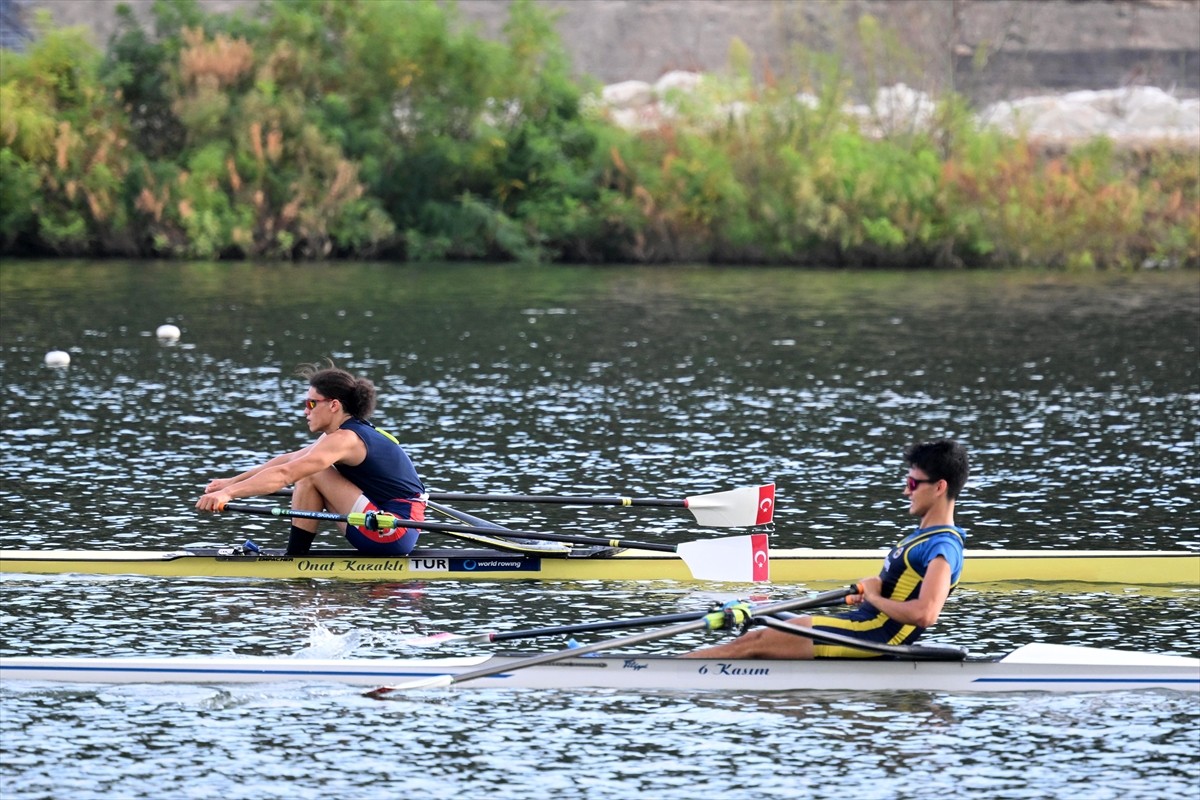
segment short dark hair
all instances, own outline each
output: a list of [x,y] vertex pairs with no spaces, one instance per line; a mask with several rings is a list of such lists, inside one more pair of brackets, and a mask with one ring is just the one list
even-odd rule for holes
[[907,463],[920,469],[932,480],[945,480],[947,484],[947,494],[950,499],[956,499],[965,485],[969,475],[969,461],[966,449],[959,443],[946,439],[912,444],[905,449],[904,456]]
[[366,378],[357,377],[345,370],[336,367],[332,361],[328,361],[326,366],[315,364],[302,365],[298,371],[301,376],[307,378],[310,385],[326,398],[339,400],[346,412],[355,418],[367,420],[376,408],[376,391],[372,382]]

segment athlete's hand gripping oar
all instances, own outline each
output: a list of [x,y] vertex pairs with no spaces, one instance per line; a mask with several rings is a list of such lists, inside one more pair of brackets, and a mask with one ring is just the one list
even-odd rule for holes
[[453,675],[441,675],[397,685],[380,687],[366,693],[367,697],[380,697],[394,691],[411,689],[445,687],[472,680],[585,655],[604,650],[614,650],[704,629],[717,630],[742,624],[752,616],[819,607],[843,602],[849,595],[861,592],[860,586],[851,586],[809,597],[777,602],[754,608],[742,603],[727,604],[725,609],[705,614],[702,618],[683,622],[672,626],[558,651],[539,654],[495,667],[486,667]]
[[[633,541],[620,538],[606,538],[505,529],[505,537],[676,553],[696,579],[736,582],[756,582],[769,580],[769,539],[765,533],[681,543],[677,545]],[[363,512],[347,514],[228,503],[221,509],[276,517],[305,518],[339,522],[381,530],[387,530],[398,527],[434,531],[451,535],[496,532],[492,529],[473,526],[410,520],[379,512]]]
[[[706,527],[743,527],[764,525],[772,523],[775,500],[775,483],[677,499],[638,498],[617,496],[519,495],[432,492],[428,496],[430,500],[445,502],[501,502],[570,505],[638,506],[653,507],[684,508],[691,512],[699,525]],[[290,488],[273,493],[278,496],[287,496],[291,494]]]

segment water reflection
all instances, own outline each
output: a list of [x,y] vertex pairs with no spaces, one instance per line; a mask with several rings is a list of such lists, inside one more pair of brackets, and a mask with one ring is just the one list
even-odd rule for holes
[[[1118,704],[1098,698],[1008,696],[942,701],[953,716],[949,728],[919,707],[887,699],[692,697],[663,693],[650,696],[618,692],[461,692],[378,703],[326,687],[182,689],[166,697],[141,687],[117,687],[97,695],[73,690],[42,694],[1,690],[5,706],[29,725],[26,763],[49,763],[58,726],[69,722],[74,708],[87,709],[93,722],[75,732],[71,756],[92,765],[86,782],[68,770],[26,769],[15,797],[70,788],[72,797],[148,797],[167,789],[233,797],[334,796],[361,799],[400,785],[435,799],[477,793],[504,799],[526,797],[533,786],[545,797],[622,797],[633,791],[666,798],[696,797],[697,787],[726,797],[765,796],[892,797],[927,791],[1021,797],[1077,795],[1085,781],[1088,797],[1152,797],[1151,791],[1186,789],[1191,758],[1180,724],[1195,711],[1176,699],[1127,693]],[[306,759],[288,758],[301,739],[309,744]],[[375,755],[404,745],[406,760]],[[246,767],[247,751],[271,769]],[[372,737],[370,751],[360,750],[364,731]],[[348,752],[357,756],[353,769],[344,766]],[[131,730],[126,720],[137,718],[140,732]],[[1130,737],[1148,744],[1129,749]]]

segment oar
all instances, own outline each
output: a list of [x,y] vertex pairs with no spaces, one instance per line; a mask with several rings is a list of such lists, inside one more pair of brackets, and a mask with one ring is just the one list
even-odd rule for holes
[[451,642],[472,643],[490,643],[545,636],[560,635],[670,624],[698,619],[713,611],[714,610],[692,611],[645,617],[508,631],[492,631],[470,634],[438,633],[427,636],[405,638],[393,644],[405,647],[432,647]]
[[[768,536],[764,533],[681,543],[677,545],[633,541],[620,538],[608,538],[524,531],[505,529],[504,536],[509,538],[539,540],[676,553],[696,579],[738,582],[756,582],[769,580]],[[271,507],[228,503],[221,509],[278,517],[302,518],[341,522],[376,530],[387,530],[398,527],[435,531],[451,535],[462,533],[496,532],[494,528],[410,520],[379,512],[361,512],[343,515],[331,512],[305,511],[282,507]]]
[[[380,687],[367,692],[367,696],[379,697],[395,691],[412,689],[446,687],[473,680],[585,655],[603,650],[615,650],[703,629],[719,629],[725,627],[728,619],[722,611],[705,614],[702,618],[682,622],[672,626],[581,646],[541,654],[495,666],[471,670],[454,675],[441,675],[397,685]],[[752,609],[751,614],[755,618],[793,610],[819,607],[843,602],[848,595],[861,593],[861,586],[851,586],[808,597],[769,604]]]
[[[429,500],[446,502],[492,502],[537,503],[569,505],[643,506],[652,507],[684,508],[691,512],[699,525],[706,527],[741,527],[765,525],[772,523],[775,500],[775,483],[677,499],[638,498],[617,496],[520,495],[455,493],[429,493]],[[277,496],[291,496],[292,489],[283,489],[273,494]]]
[[[468,634],[441,632],[431,635],[406,638],[392,643],[404,647],[433,647],[452,642],[467,643],[491,643],[544,636],[561,635],[670,624],[701,618],[718,609],[711,608],[706,610],[696,610],[671,614],[566,625],[506,631],[491,631]],[[763,617],[763,622],[774,621]]]
[[430,499],[447,502],[492,502],[539,503],[567,505],[642,506],[651,507],[684,508],[691,512],[699,525],[707,527],[739,527],[763,525],[773,522],[775,483],[677,499],[640,498],[617,496],[510,495],[457,493],[430,493]]

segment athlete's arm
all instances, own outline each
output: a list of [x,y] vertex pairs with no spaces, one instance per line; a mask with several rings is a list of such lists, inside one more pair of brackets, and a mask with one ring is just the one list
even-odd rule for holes
[[206,485],[205,493],[211,493],[216,492],[246,480],[269,468],[288,462],[300,456],[314,445],[307,445],[299,450],[276,456],[264,463],[230,478],[219,478],[211,481]]
[[323,436],[307,448],[277,457],[261,467],[243,474],[236,482],[213,491],[209,491],[198,500],[196,508],[207,511],[218,511],[231,499],[268,495],[331,466],[336,462],[360,463],[365,454],[365,446],[357,435],[348,430],[339,430]]

